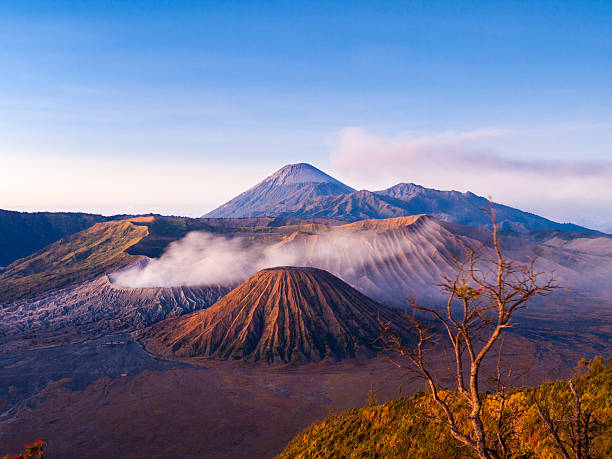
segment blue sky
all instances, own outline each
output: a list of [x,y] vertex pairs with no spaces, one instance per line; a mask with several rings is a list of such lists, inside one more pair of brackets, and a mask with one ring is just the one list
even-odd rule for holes
[[[145,211],[199,215],[250,186],[288,162],[309,161],[357,188],[382,189],[402,180],[440,188],[468,189],[549,217],[612,229],[612,198],[600,196],[612,190],[612,2],[173,2],[14,1],[0,2],[0,161],[0,208],[89,210],[102,212]],[[454,166],[437,173],[437,160]],[[379,163],[375,174],[368,162]],[[569,184],[559,191],[558,182]]]

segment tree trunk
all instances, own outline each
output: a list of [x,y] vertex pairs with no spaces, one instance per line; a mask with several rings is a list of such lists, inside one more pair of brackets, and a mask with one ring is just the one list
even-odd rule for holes
[[476,447],[476,451],[481,459],[491,459],[491,456],[487,450],[486,445],[484,428],[480,416],[482,405],[478,391],[478,372],[479,368],[473,366],[470,375],[470,386],[472,411],[471,411],[470,416],[475,437]]

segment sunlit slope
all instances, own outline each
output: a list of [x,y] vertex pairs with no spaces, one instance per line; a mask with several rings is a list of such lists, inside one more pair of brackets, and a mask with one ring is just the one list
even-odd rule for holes
[[328,272],[312,268],[282,267],[262,270],[232,291],[210,308],[188,316],[168,319],[156,325],[142,337],[150,349],[161,354],[188,357],[210,357],[220,359],[239,359],[270,362],[294,362],[317,361],[328,358],[339,359],[371,354],[380,350],[379,338],[382,332],[380,321],[391,321],[396,326],[406,330],[408,323],[401,313],[375,302]]
[[[484,259],[492,257],[492,237],[488,230],[447,223],[426,214],[388,219],[364,220],[323,230],[295,232],[278,244],[300,255],[297,264],[317,267],[330,271],[369,296],[386,304],[399,306],[406,305],[406,296],[424,300],[439,300],[441,293],[439,286],[443,275],[453,276],[456,269],[455,262],[464,260],[466,245],[480,250]],[[517,262],[529,262],[532,257],[537,256],[536,266],[543,272],[552,274],[563,286],[574,289],[588,290],[590,294],[610,292],[609,275],[612,270],[612,237],[580,233],[570,234],[551,231],[540,235],[509,232],[501,234],[504,255]]]
[[[362,408],[331,416],[319,423],[313,425],[297,436],[278,457],[283,458],[369,458],[373,457],[396,458],[465,458],[476,457],[452,438],[444,424],[433,422],[432,413],[435,409],[428,395],[417,395],[410,398],[400,398],[382,405]],[[556,458],[560,456],[546,432],[530,399],[533,389],[514,392],[509,398],[505,406],[517,414],[509,420],[513,433],[507,440],[513,451],[521,451],[520,457]],[[593,417],[605,426],[603,434],[594,441],[595,457],[612,457],[612,408],[610,404],[612,397],[612,365],[600,370],[586,377],[582,378],[575,383],[578,392],[583,394],[583,409],[593,409]],[[554,415],[559,416],[560,402],[571,406],[571,396],[566,382],[560,381],[542,385],[535,389],[540,399],[553,401],[555,409]],[[484,416],[485,428],[493,435],[493,419]],[[489,397],[485,405],[485,412],[492,401]]]
[[115,218],[100,215],[80,213],[60,212],[21,212],[4,210],[0,209],[0,267],[5,267],[17,259],[27,256],[62,238],[83,230],[97,223],[110,220]]
[[[140,257],[124,253],[127,249],[148,235],[148,226],[135,224],[128,220],[98,223],[85,230],[60,240],[25,258],[15,261],[0,275],[0,302],[9,302],[42,294],[52,290],[72,285],[89,280],[127,265]],[[149,221],[152,217],[139,218]]]

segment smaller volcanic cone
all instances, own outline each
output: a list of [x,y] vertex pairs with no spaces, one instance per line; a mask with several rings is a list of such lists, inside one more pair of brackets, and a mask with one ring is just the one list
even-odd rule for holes
[[408,328],[409,322],[400,311],[388,308],[370,299],[327,271],[313,268],[295,267],[281,267],[261,270],[209,308],[190,315],[163,320],[140,336],[150,350],[165,356],[193,357],[198,356],[220,359],[239,359],[271,362],[300,362],[317,361],[329,358],[339,359],[361,355],[370,356],[380,350],[380,337],[383,332],[379,322],[391,322],[399,333]]

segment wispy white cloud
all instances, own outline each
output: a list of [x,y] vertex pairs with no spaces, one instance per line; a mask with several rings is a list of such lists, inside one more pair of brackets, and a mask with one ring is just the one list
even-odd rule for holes
[[468,190],[484,195],[491,195],[495,200],[536,212],[560,220],[587,223],[604,228],[612,219],[612,154],[610,160],[581,159],[577,156],[555,156],[554,152],[539,156],[526,154],[525,145],[538,143],[539,148],[546,149],[546,143],[541,139],[561,136],[565,131],[582,128],[570,126],[544,132],[525,130],[490,128],[461,132],[451,131],[427,135],[407,135],[387,136],[375,135],[357,127],[344,128],[339,134],[330,156],[332,167],[349,178],[387,186],[393,183],[410,181],[434,188]]

